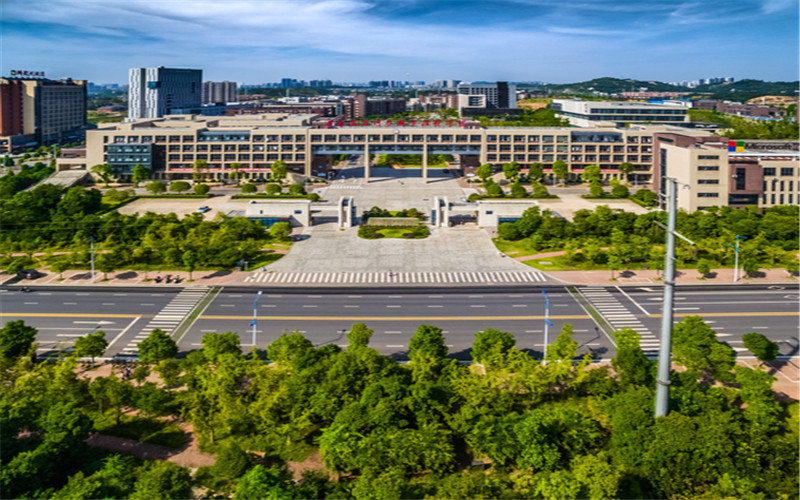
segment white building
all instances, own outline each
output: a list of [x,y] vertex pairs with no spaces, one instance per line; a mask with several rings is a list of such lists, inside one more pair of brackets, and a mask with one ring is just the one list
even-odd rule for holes
[[129,88],[128,121],[144,118],[158,118],[171,114],[173,110],[201,109],[202,81],[202,70],[157,67],[153,68],[130,68],[129,73]]
[[559,115],[569,120],[571,125],[581,127],[609,126],[614,124],[619,125],[630,123],[673,124],[688,122],[687,108],[683,104],[671,103],[660,104],[637,102],[587,101],[577,100],[555,99],[549,107]]
[[216,82],[207,81],[203,83],[202,94],[202,104],[213,104],[235,102],[238,100],[237,89],[237,83],[228,81]]

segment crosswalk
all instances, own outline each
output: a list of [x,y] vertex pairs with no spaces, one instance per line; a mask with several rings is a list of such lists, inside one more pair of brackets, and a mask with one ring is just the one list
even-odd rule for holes
[[332,184],[326,189],[330,189],[353,190],[359,190],[363,187],[359,184]]
[[149,336],[153,329],[160,329],[164,331],[168,334],[172,334],[177,327],[202,299],[209,291],[209,287],[205,286],[194,286],[185,288],[180,292],[157,314],[148,322],[145,326],[125,347],[121,349],[121,353],[125,355],[133,355],[138,353],[138,344],[148,336]]
[[544,282],[548,279],[542,272],[536,271],[455,272],[373,272],[369,273],[351,272],[265,272],[257,271],[244,278],[244,282],[248,283],[295,284],[368,284],[444,284],[465,283],[484,284],[507,283],[527,283]]
[[660,341],[636,316],[611,293],[604,287],[583,287],[581,292],[592,304],[595,309],[599,312],[614,329],[616,331],[626,328],[632,329],[641,335],[640,346],[643,352],[648,355],[653,355],[657,354],[660,346]]

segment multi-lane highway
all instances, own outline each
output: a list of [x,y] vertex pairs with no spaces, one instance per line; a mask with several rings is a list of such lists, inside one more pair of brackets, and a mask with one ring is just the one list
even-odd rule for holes
[[[545,298],[538,287],[495,289],[352,289],[333,291],[306,289],[265,289],[255,304],[258,288],[116,289],[61,289],[54,287],[24,293],[13,288],[0,293],[0,322],[22,319],[39,330],[39,345],[41,353],[69,347],[79,335],[102,329],[111,343],[107,355],[136,353],[136,344],[154,327],[171,332],[183,352],[199,348],[204,333],[237,331],[246,352],[252,345],[252,320],[256,316],[256,345],[262,349],[284,333],[298,330],[318,346],[328,343],[346,346],[346,333],[352,323],[365,322],[374,332],[371,345],[381,352],[401,357],[407,352],[409,339],[420,324],[433,324],[443,329],[451,354],[466,360],[476,332],[490,327],[514,333],[519,347],[540,356],[544,343]],[[573,327],[580,354],[590,353],[597,358],[613,358],[614,346],[609,332],[628,326],[642,333],[642,348],[654,355],[660,345],[661,291],[659,287],[614,287],[593,286],[571,288],[547,287],[550,309],[549,343],[567,322]],[[742,346],[741,335],[756,331],[779,343],[783,356],[798,356],[798,287],[759,288],[679,287],[676,297],[675,321],[689,315],[701,315],[718,333],[718,337],[745,356],[750,354]]]

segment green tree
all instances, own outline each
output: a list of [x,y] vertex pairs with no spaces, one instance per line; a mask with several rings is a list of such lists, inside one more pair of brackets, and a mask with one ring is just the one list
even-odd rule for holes
[[117,267],[116,259],[113,253],[101,253],[95,258],[97,270],[103,273],[103,279],[107,281],[107,274],[114,271]]
[[191,497],[192,481],[191,475],[187,469],[171,462],[163,461],[154,461],[147,464],[135,483],[133,491],[128,498],[132,500],[175,499],[187,499]]
[[189,279],[192,280],[192,273],[196,266],[198,261],[198,257],[196,253],[192,250],[186,250],[182,255],[182,260],[184,265],[187,269],[189,273]]
[[779,352],[779,345],[776,343],[771,341],[765,336],[761,334],[753,332],[751,333],[744,334],[742,338],[744,346],[749,350],[761,361],[771,361],[775,360]]
[[250,468],[252,461],[248,453],[244,450],[234,441],[222,448],[213,467],[215,475],[231,479],[236,479],[240,477]]
[[91,167],[90,171],[102,181],[107,188],[112,176],[112,170],[110,166],[106,164],[98,164]]
[[296,183],[298,184],[293,184],[289,186],[288,191],[289,194],[294,195],[302,195],[306,194],[306,192],[302,184]]
[[630,174],[633,170],[634,166],[633,164],[628,162],[623,162],[625,163],[621,163],[618,167],[618,172],[619,170],[620,174],[624,175],[626,182],[629,181],[629,176]]
[[704,277],[711,273],[711,267],[710,262],[706,259],[701,259],[698,263],[697,269],[703,278]]
[[233,354],[240,357],[242,353],[240,345],[240,339],[238,334],[234,332],[227,332],[225,333],[208,333],[204,335],[201,342],[205,358],[211,363],[216,363],[222,354]]
[[288,476],[284,470],[274,466],[267,468],[261,465],[257,465],[252,468],[238,480],[234,496],[235,500],[251,500],[255,499],[264,500],[280,500],[289,498],[293,498],[290,482]]
[[136,164],[133,168],[132,173],[132,182],[138,186],[142,182],[150,178],[150,173],[148,169],[144,165],[140,164]]
[[251,183],[245,183],[240,186],[240,188],[242,193],[245,194],[251,194],[256,192],[257,190],[256,185]]
[[611,191],[611,195],[615,198],[623,199],[628,197],[630,193],[628,187],[622,184],[618,184],[613,187]]
[[602,198],[605,193],[602,186],[600,182],[595,180],[589,183],[589,196],[593,198]]
[[273,162],[270,168],[271,179],[280,183],[282,181],[287,177],[287,169],[286,164],[281,160]]
[[476,170],[476,175],[480,178],[483,183],[486,183],[486,180],[493,175],[493,167],[489,164],[481,164]]
[[600,182],[601,172],[600,165],[592,164],[586,166],[583,173],[582,177],[584,181],[591,184],[593,181]]
[[171,359],[165,359],[158,363],[155,370],[158,373],[166,387],[176,387],[179,383],[179,377],[182,371],[181,365],[177,360]]
[[230,164],[230,169],[228,175],[229,178],[237,181],[237,186],[241,179],[244,174],[241,170],[243,164],[239,162],[235,162]]
[[75,346],[76,354],[80,357],[91,357],[93,364],[95,358],[102,355],[108,346],[108,342],[105,338],[105,331],[100,330],[93,334],[88,334],[83,337],[79,337],[75,342]]
[[276,222],[270,226],[269,233],[271,237],[279,241],[283,241],[288,239],[292,231],[291,224],[287,222]]
[[28,353],[31,351],[37,332],[35,328],[26,325],[23,320],[15,320],[7,323],[0,330],[0,358],[7,360],[12,360]]
[[409,358],[412,362],[423,357],[428,357],[436,359],[444,358],[447,354],[448,350],[445,344],[445,340],[442,334],[442,329],[431,325],[420,325],[409,341]]
[[502,187],[495,182],[490,179],[485,182],[486,195],[492,197],[500,197],[505,196]]
[[567,163],[562,160],[558,160],[552,165],[552,170],[554,177],[558,180],[564,180],[567,178],[569,169]]
[[50,269],[54,272],[59,274],[59,279],[63,279],[63,272],[71,267],[72,263],[68,258],[60,258],[51,263]]
[[646,356],[640,347],[640,334],[629,328],[625,328],[613,333],[616,344],[616,355],[612,360],[612,366],[618,377],[621,385],[637,387],[650,385],[652,381],[652,363]]
[[487,365],[498,365],[506,362],[510,353],[516,347],[516,340],[512,334],[494,329],[487,329],[476,334],[472,349],[472,357],[475,362]]
[[572,339],[574,332],[571,324],[565,323],[562,328],[561,333],[557,336],[552,345],[548,348],[546,361],[560,361],[564,363],[571,363],[573,358],[576,357],[577,346],[577,342]]
[[188,182],[184,181],[174,181],[170,184],[169,189],[170,191],[175,192],[181,193],[190,190],[191,186]]
[[541,181],[543,174],[543,165],[540,163],[532,163],[529,168],[528,178],[532,181]]
[[164,183],[160,181],[154,181],[146,184],[146,190],[154,195],[158,195],[163,193],[166,191],[166,187]]
[[270,195],[277,195],[281,193],[283,188],[279,185],[281,184],[274,183],[270,183],[265,186],[265,192]]
[[517,162],[513,161],[508,163],[503,164],[502,168],[504,175],[507,179],[515,179],[519,175],[521,167]]
[[673,361],[692,370],[696,371],[705,376],[711,375],[715,380],[726,381],[731,379],[731,371],[735,363],[733,349],[728,346],[717,341],[715,332],[698,316],[687,316],[684,320],[676,324],[673,330]]
[[193,190],[196,195],[205,195],[209,193],[210,189],[210,188],[207,184],[203,183],[199,183],[194,186]]
[[360,349],[367,348],[374,331],[370,329],[363,323],[352,324],[350,331],[347,333],[348,343],[348,351],[354,351]]
[[510,193],[512,197],[518,198],[522,198],[527,197],[528,193],[524,186],[520,184],[519,180],[517,180],[511,184]]
[[206,160],[198,159],[193,162],[192,167],[193,169],[192,178],[194,182],[201,182],[205,180],[207,176],[208,164]]
[[149,336],[144,339],[138,344],[139,356],[144,363],[157,363],[165,359],[174,358],[178,351],[178,348],[174,340],[165,332],[159,329],[153,329]]
[[294,360],[303,357],[314,348],[312,343],[301,334],[297,332],[290,334],[284,334],[269,345],[267,349],[267,356],[269,360],[278,365],[287,366],[291,366]]
[[760,269],[760,265],[758,261],[754,258],[749,258],[744,260],[742,267],[746,274],[746,275],[751,276],[757,273]]

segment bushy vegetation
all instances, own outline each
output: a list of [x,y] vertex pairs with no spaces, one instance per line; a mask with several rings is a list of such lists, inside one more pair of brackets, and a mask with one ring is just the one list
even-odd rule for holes
[[359,225],[358,236],[365,239],[394,238],[417,239],[423,239],[430,235],[427,225],[407,226],[385,226]]
[[800,124],[791,120],[792,116],[788,116],[788,119],[767,121],[749,119],[732,115],[723,114],[712,110],[688,110],[689,116],[694,121],[706,121],[720,124],[727,128],[720,133],[731,139],[745,139],[778,140],[787,139],[796,140],[800,134]]
[[[781,404],[770,390],[775,378],[761,369],[733,367],[733,350],[716,340],[714,332],[699,317],[689,317],[675,327],[674,360],[686,370],[671,372],[670,414],[654,419],[654,364],[641,352],[638,334],[630,329],[616,332],[618,348],[611,366],[590,365],[588,356],[575,365],[576,344],[568,324],[549,347],[547,365],[516,347],[513,335],[490,328],[476,334],[472,352],[481,365],[467,366],[450,359],[441,328],[422,324],[409,341],[408,364],[400,364],[369,347],[372,331],[366,324],[351,325],[345,351],[333,344],[315,346],[299,333],[284,334],[266,348],[271,365],[242,355],[236,333],[205,335],[202,348],[178,362],[180,390],[167,390],[153,383],[135,384],[114,376],[78,379],[74,360],[34,365],[25,357],[4,359],[0,391],[3,446],[0,478],[6,498],[188,498],[193,481],[210,489],[205,495],[239,498],[667,498],[793,498],[798,490],[798,404]],[[146,422],[118,418],[122,411],[133,408],[147,415],[144,419],[180,414],[192,424],[203,450],[218,454],[215,466],[199,469],[193,479],[187,470],[166,462],[141,463],[114,453],[99,459],[83,441],[92,429],[108,429],[110,420],[130,436],[144,437]],[[294,481],[285,466],[319,452],[323,468],[303,473],[302,481]],[[151,420],[154,429],[165,433],[169,427]]]
[[0,178],[0,200],[5,200],[13,197],[16,193],[25,189],[35,184],[53,173],[55,169],[41,162],[37,162],[32,166],[28,167],[22,166],[19,173],[10,172]]
[[[655,220],[665,223],[666,213],[658,211],[639,215],[599,205],[594,211],[580,210],[575,212],[573,223],[538,207],[529,208],[518,222],[500,224],[497,234],[501,240],[512,241],[524,240],[531,250],[565,250],[565,255],[559,259],[566,265],[611,265],[613,269],[623,269],[635,263],[644,264],[659,270],[663,264],[664,231],[654,224]],[[736,235],[744,236],[740,257],[743,262],[751,262],[757,270],[759,266],[789,265],[798,249],[800,210],[797,206],[777,206],[760,211],[755,207],[736,209],[725,207],[715,207],[692,213],[680,211],[677,218],[677,230],[697,243],[697,248],[678,242],[677,255],[680,264],[695,263],[700,259],[707,259],[711,266],[733,266],[735,250],[728,244],[734,242]]]

